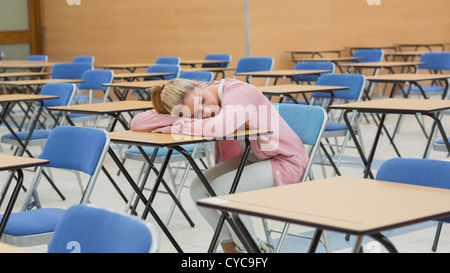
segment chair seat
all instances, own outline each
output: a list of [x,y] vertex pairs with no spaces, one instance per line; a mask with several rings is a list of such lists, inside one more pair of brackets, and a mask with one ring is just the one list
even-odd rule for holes
[[[160,148],[157,153],[157,157],[164,157],[167,155],[168,151],[168,149],[166,148]],[[195,144],[192,144],[188,145],[184,145],[180,146],[183,147],[188,153],[192,153],[195,147]],[[154,147],[142,147],[146,154],[150,156],[152,156],[153,153],[155,149]],[[127,153],[140,154],[140,153],[139,149],[135,146],[133,146],[127,150]],[[174,155],[181,154],[178,151],[174,150],[173,149],[172,155]]]
[[65,211],[64,209],[52,208],[44,208],[40,209],[35,209],[31,210],[12,213],[9,219],[4,232],[5,235],[20,236],[26,236],[30,235],[46,233],[54,231],[57,223],[62,217],[62,216]]
[[[440,145],[445,145],[444,139],[439,139],[441,140],[438,140],[434,143]],[[448,141],[450,141],[450,137],[449,136]]]
[[328,122],[326,125],[325,131],[338,131],[347,130],[348,128],[346,124],[342,123],[340,123]]
[[[445,88],[442,86],[422,86],[423,91],[426,92],[441,92],[445,91]],[[420,92],[420,89],[416,86],[415,86],[411,88],[411,92]],[[410,88],[405,88],[403,89],[407,92],[409,89]]]
[[[43,139],[47,139],[52,130],[42,129],[37,129],[39,130],[34,130],[31,137],[31,140]],[[27,131],[20,131],[22,132],[17,132],[16,135],[22,140],[26,140],[26,136],[27,137],[29,132]],[[10,133],[11,134],[6,134],[2,136],[2,138],[13,139],[15,140],[14,136]]]

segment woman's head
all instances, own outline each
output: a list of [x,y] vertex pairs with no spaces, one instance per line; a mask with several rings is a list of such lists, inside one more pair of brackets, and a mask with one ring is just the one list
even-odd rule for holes
[[173,79],[166,84],[161,86],[156,86],[151,89],[151,98],[155,109],[158,113],[165,114],[170,114],[178,116],[191,117],[207,117],[212,116],[217,113],[217,107],[219,104],[218,98],[210,91],[199,82],[185,79]]

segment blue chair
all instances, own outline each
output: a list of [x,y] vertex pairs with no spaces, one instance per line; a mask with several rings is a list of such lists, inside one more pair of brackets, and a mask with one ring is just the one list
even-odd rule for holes
[[76,56],[75,58],[74,56],[73,63],[87,63],[94,64],[95,60],[95,57],[93,56]]
[[[43,100],[44,105],[44,109],[49,107],[64,106],[69,105],[75,93],[76,88],[74,84],[66,83],[46,83],[43,87],[40,93],[42,95],[47,95],[58,96],[58,98],[56,99]],[[29,141],[28,146],[43,146],[47,140],[53,128],[61,123],[61,115],[52,115],[51,113],[47,113],[54,121],[53,125],[47,128],[35,129]],[[14,136],[10,133],[2,136],[1,139],[1,143],[9,144],[18,146],[19,144]],[[20,141],[25,141],[28,135],[29,131],[28,130],[17,132],[16,135],[22,140]],[[36,108],[35,112],[38,110]]]
[[356,62],[362,63],[367,62],[381,62],[384,58],[384,51],[381,49],[357,49],[352,55],[352,57],[363,58],[365,58]]
[[205,68],[214,67],[218,67],[225,68],[229,66],[229,62],[230,63],[232,58],[230,54],[207,54],[204,58],[204,60],[211,60],[215,61],[218,60],[222,61],[226,61],[226,62],[218,64],[203,64],[202,67]]
[[214,78],[214,74],[212,72],[208,71],[182,71],[179,76],[179,78],[187,79],[191,80],[195,80],[199,82],[205,82],[207,83],[211,82]]
[[[335,71],[335,64],[331,62],[325,61],[312,61],[314,62],[307,61],[303,61],[295,64],[294,69],[295,70],[327,70],[329,74],[330,73],[334,73]],[[318,75],[306,75],[304,76],[294,76],[293,79],[298,83],[309,83],[307,84],[315,83],[319,77]]]
[[[437,73],[447,73],[450,68],[450,52],[425,52],[421,57],[419,61],[425,63],[418,66],[417,74],[423,71],[423,73],[439,74]],[[443,97],[445,93],[445,86],[441,84],[432,82],[432,85],[422,86],[423,94],[419,87],[415,85],[411,85],[407,87],[404,87],[404,91],[406,92],[408,96],[411,94],[422,95],[427,100],[431,95],[436,94],[442,94]]]
[[48,56],[46,55],[31,55],[26,59],[29,61],[48,61]]
[[159,233],[155,226],[136,217],[112,210],[90,205],[80,205],[72,206],[64,212],[61,219],[56,226],[54,233],[48,248],[48,253],[157,253],[160,243]]
[[[244,57],[240,59],[239,60],[236,67],[235,74],[243,73],[248,72],[267,71],[271,71],[273,69],[274,63],[274,59],[270,57]],[[250,84],[251,82],[251,77],[248,77],[247,80]],[[268,84],[270,79],[267,79],[266,85],[267,84]],[[237,78],[237,75],[235,75],[234,78]]]
[[0,51],[0,61],[5,55],[6,54],[2,51]]
[[81,79],[84,72],[91,70],[93,70],[93,65],[89,63],[57,63],[52,67],[51,74],[52,72],[51,78],[54,79]]
[[[87,70],[82,74],[81,79],[83,82],[78,85],[79,93],[76,97],[75,100],[77,103],[81,101],[86,101],[89,103],[93,103],[93,91],[102,91],[102,102],[106,102],[107,99],[112,100],[109,96],[109,92],[110,88],[108,86],[104,86],[104,84],[108,84],[113,82],[114,78],[114,72],[111,70]],[[88,95],[81,93],[88,91]]]
[[170,56],[161,56],[163,57],[158,57],[155,63],[158,64],[164,64],[175,65],[179,65],[181,60],[180,57]]
[[[424,186],[437,188],[450,189],[449,177],[450,169],[450,162],[439,160],[406,158],[394,158],[383,163],[377,173],[376,178],[378,180]],[[443,222],[450,222],[450,218],[443,219],[440,219],[438,225],[433,245],[431,250],[436,251],[440,233]]]
[[49,160],[51,164],[44,166],[38,167],[30,185],[21,211],[12,213],[1,239],[3,242],[21,247],[48,244],[54,232],[56,225],[60,220],[66,209],[56,208],[43,208],[38,195],[38,187],[44,168],[51,168],[84,173],[89,177],[80,202],[82,204],[88,203],[100,171],[110,143],[109,134],[102,130],[90,128],[67,126],[58,126],[50,134],[40,158]]
[[[293,104],[273,104],[283,119],[299,137],[306,146],[309,147],[309,161],[303,178],[301,182],[309,181],[313,176],[311,168],[315,157],[320,146],[320,144],[328,119],[326,111],[320,107],[307,105]],[[271,232],[281,233],[281,234],[278,244],[274,251],[279,253],[287,235],[297,236],[303,238],[312,238],[296,234],[289,234],[288,232],[290,224],[286,223],[283,230],[269,229],[267,222],[264,218],[263,220],[263,224],[268,243],[272,245]],[[324,235],[324,244],[328,251],[330,250],[326,232]]]
[[[180,65],[164,64],[156,64],[148,67],[146,71],[148,73],[174,73],[170,75],[166,75],[161,78],[162,77],[148,77],[144,78],[145,81],[156,80],[170,80],[176,78],[178,78],[181,71],[181,69]],[[150,100],[151,98],[150,94],[148,90],[133,90],[131,95],[136,95],[142,100]]]

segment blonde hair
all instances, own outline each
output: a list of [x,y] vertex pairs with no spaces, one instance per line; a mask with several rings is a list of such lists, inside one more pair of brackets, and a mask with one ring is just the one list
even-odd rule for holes
[[184,104],[184,100],[186,96],[189,92],[194,90],[197,85],[194,81],[185,79],[181,79],[177,78],[177,79],[170,80],[167,84],[163,85],[154,86],[151,90],[151,98],[154,108],[158,113],[163,114],[170,114],[175,106]]

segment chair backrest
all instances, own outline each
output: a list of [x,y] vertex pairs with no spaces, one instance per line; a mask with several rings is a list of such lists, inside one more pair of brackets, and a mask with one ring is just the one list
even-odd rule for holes
[[[316,85],[333,86],[344,86],[350,88],[347,90],[338,91],[334,92],[334,97],[337,99],[341,99],[359,101],[361,98],[364,89],[366,80],[364,75],[359,74],[323,74],[317,79]],[[332,96],[328,93],[313,93],[312,98],[329,98]]]
[[50,164],[47,167],[80,171],[92,176],[98,174],[109,144],[109,135],[102,130],[86,127],[64,126],[59,126],[51,131],[40,158],[49,160]]
[[180,57],[170,56],[161,56],[163,57],[158,57],[155,63],[158,64],[166,64],[175,65],[179,65],[181,60],[180,61]]
[[68,105],[72,99],[76,89],[76,85],[69,83],[46,83],[42,88],[40,92],[41,95],[45,95],[58,96],[58,99],[49,99],[43,101],[45,107],[49,107],[64,106]]
[[244,57],[240,59],[239,60],[236,67],[235,73],[253,72],[260,71],[269,71],[273,69],[274,61],[274,59],[270,57]]
[[210,82],[214,79],[214,75],[212,72],[208,71],[182,71],[179,76],[179,78],[187,79],[191,80],[195,80],[201,82]]
[[119,212],[90,205],[76,205],[71,207],[63,214],[62,218],[56,226],[55,231],[48,248],[48,253],[157,253],[159,246],[159,234],[157,230],[153,225],[133,216]]
[[450,172],[450,162],[448,161],[430,159],[410,158],[394,158],[386,161],[382,164],[377,173],[376,178],[378,180],[423,186],[447,189],[450,189],[450,180],[449,176]]
[[326,112],[323,108],[316,106],[296,104],[286,104],[283,103],[279,104],[274,104],[274,106],[284,120],[299,137],[305,145],[311,146],[309,154],[309,161],[302,181],[305,181],[307,178],[321,139],[327,123],[328,118]]
[[[180,65],[169,65],[171,64],[166,65],[162,64],[164,65],[152,65],[147,68],[146,72],[149,73],[156,73],[160,72],[167,73],[175,73],[172,75],[168,75],[162,77],[166,80],[170,80],[176,78],[178,78],[180,73],[181,69]],[[161,80],[161,78],[159,77],[148,77],[144,79],[147,80]]]
[[81,78],[83,82],[79,84],[79,89],[82,90],[101,90],[105,91],[109,88],[107,86],[103,86],[103,84],[107,84],[112,82],[114,79],[114,72],[111,70],[87,70],[82,74]]
[[28,61],[48,61],[48,56],[46,55],[31,55],[28,57]]
[[420,61],[425,63],[418,66],[419,69],[426,69],[434,71],[450,70],[450,52],[426,52],[421,56]]
[[93,65],[89,63],[58,63],[53,66],[51,71],[52,75],[51,78],[54,79],[81,79],[84,72],[89,70],[93,70]]
[[[294,66],[294,70],[327,70],[329,74],[330,73],[334,73],[335,71],[335,65],[333,62],[325,61],[302,61],[304,62],[299,62]],[[293,78],[297,81],[302,82],[316,82],[319,76],[313,75],[307,75],[303,76],[296,76]]]
[[383,60],[384,56],[384,51],[381,49],[359,49],[355,51],[354,52],[352,56],[355,57],[360,57],[365,58],[356,62],[380,62]]
[[230,63],[232,58],[230,54],[207,54],[204,58],[204,60],[214,60],[227,61],[226,63],[214,64],[205,64],[201,66],[203,67],[220,67],[224,68],[228,67],[229,63]]
[[95,57],[93,56],[76,56],[75,58],[74,56],[73,62],[76,63],[87,63],[94,64],[95,60]]

